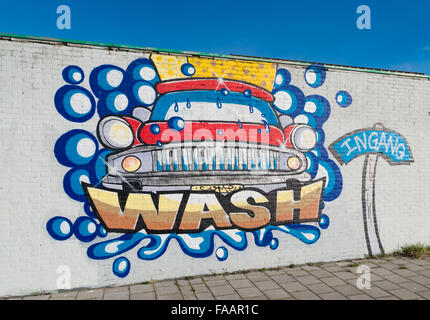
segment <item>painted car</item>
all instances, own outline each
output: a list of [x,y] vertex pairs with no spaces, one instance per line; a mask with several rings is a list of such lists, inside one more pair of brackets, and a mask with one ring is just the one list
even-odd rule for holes
[[115,151],[106,158],[107,174],[101,182],[104,187],[117,190],[150,191],[187,190],[210,188],[219,188],[224,191],[237,187],[255,187],[267,192],[284,185],[290,179],[305,182],[312,179],[307,172],[307,159],[304,153],[309,152],[316,145],[317,137],[315,130],[306,124],[293,123],[290,117],[285,115],[278,117],[273,108],[274,99],[272,94],[266,90],[252,84],[235,80],[224,80],[216,78],[191,78],[159,82],[156,87],[158,96],[153,108],[135,107],[131,116],[106,116],[99,121],[97,132],[99,140],[104,146]]

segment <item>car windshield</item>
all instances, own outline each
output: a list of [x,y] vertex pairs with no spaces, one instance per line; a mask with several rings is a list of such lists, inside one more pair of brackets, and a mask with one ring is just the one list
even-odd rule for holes
[[184,121],[210,121],[235,122],[263,124],[278,125],[278,120],[269,103],[257,98],[246,96],[242,93],[232,92],[224,93],[220,91],[215,91],[197,90],[195,91],[184,91],[168,93],[161,96],[154,107],[150,120],[155,121],[160,121],[167,120],[175,116],[181,117]]

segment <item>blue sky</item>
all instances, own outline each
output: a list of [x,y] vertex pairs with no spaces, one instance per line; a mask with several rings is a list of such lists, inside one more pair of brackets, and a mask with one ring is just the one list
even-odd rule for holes
[[[128,0],[114,1],[53,0],[35,1],[16,0],[2,4],[0,12],[0,32],[140,46],[221,54],[234,54],[347,65],[418,72],[430,74],[430,0],[390,0],[346,0],[318,1],[314,0],[298,1],[283,0],[245,1],[241,0],[195,1]],[[356,26],[356,21],[359,16],[356,12],[357,7],[364,4],[371,8],[371,30],[359,30]],[[71,8],[71,30],[57,30],[57,7],[64,4]]]

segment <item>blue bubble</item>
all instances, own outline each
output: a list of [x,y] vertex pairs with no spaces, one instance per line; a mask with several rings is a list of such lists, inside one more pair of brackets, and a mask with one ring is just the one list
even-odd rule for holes
[[117,91],[113,91],[108,94],[106,98],[106,105],[110,112],[115,114],[123,111],[127,109],[129,105],[129,101],[127,96],[123,92]]
[[82,202],[86,201],[84,190],[82,186],[82,182],[86,183],[90,183],[89,173],[86,169],[72,168],[64,177],[63,182],[63,186],[66,193],[74,200]]
[[183,130],[185,126],[185,122],[183,118],[179,117],[171,117],[168,122],[169,129],[170,128],[179,131]]
[[270,242],[270,244],[269,245],[272,250],[274,250],[278,248],[279,244],[279,240],[277,238],[273,238]]
[[108,233],[107,232],[103,226],[102,225],[98,225],[97,228],[97,235],[100,237],[106,237]]
[[308,66],[305,71],[304,76],[306,82],[310,87],[315,88],[322,86],[325,81],[326,77],[326,68],[322,65],[315,64]]
[[85,242],[89,242],[95,239],[97,235],[97,226],[96,222],[92,219],[88,217],[80,217],[75,221],[74,225],[74,229],[73,231],[76,237],[77,238],[81,241]]
[[126,71],[130,78],[136,81],[142,80],[147,81],[154,84],[160,81],[159,76],[153,63],[150,59],[144,58],[139,58],[134,61],[128,66]]
[[98,143],[95,137],[90,133],[84,130],[78,129],[74,129],[62,135],[57,141],[54,148],[54,153],[59,163],[65,166],[71,167],[78,166],[86,165],[90,163],[93,159],[98,149]]
[[113,262],[112,269],[113,273],[117,276],[121,278],[122,278],[126,277],[129,273],[131,265],[129,260],[127,258],[123,257],[119,257]]
[[244,91],[244,95],[247,97],[251,97],[252,95],[252,94],[251,90],[247,89]]
[[326,214],[322,214],[319,223],[320,228],[325,229],[327,229],[330,223],[330,219],[329,218]]
[[283,114],[287,114],[294,117],[294,116],[299,114],[303,112],[304,105],[305,101],[305,97],[302,91],[298,88],[294,86],[290,85],[279,89],[275,89],[273,92],[274,99],[275,99],[273,104],[275,108],[279,113]]
[[289,71],[285,69],[281,68],[283,69],[279,69],[276,74],[274,84],[274,88],[279,88],[281,87],[289,84],[291,80],[291,75]]
[[73,122],[84,122],[90,119],[95,113],[96,103],[92,94],[86,89],[78,86],[72,85],[66,85],[57,90],[54,99],[55,106],[58,112],[66,119]]
[[350,94],[348,92],[344,91],[339,91],[336,95],[336,101],[338,104],[340,106],[344,108],[348,107],[352,102],[352,98]]
[[151,124],[150,127],[150,131],[152,134],[156,134],[155,135],[160,133],[160,128],[158,124]]
[[91,171],[90,172],[91,176],[91,180],[95,181],[100,182],[105,175],[106,177],[107,171],[107,156],[113,153],[113,151],[106,149],[100,149],[96,154],[94,158],[94,163],[91,167]]
[[73,233],[73,226],[72,222],[68,219],[64,217],[58,216],[51,218],[47,223],[46,227],[48,232],[54,239],[62,241],[67,239],[71,237]]
[[144,81],[138,81],[133,85],[132,90],[134,97],[138,103],[144,106],[151,106],[155,102],[157,95],[157,93],[154,87],[150,82]]
[[93,70],[90,75],[90,85],[93,92],[97,97],[100,97],[103,91],[109,91],[120,87],[125,77],[125,73],[123,69],[113,65],[101,65]]
[[221,246],[222,247],[217,248],[216,253],[215,251],[216,256],[219,261],[223,261],[227,259],[228,255],[228,251],[225,247]]
[[194,66],[193,65],[189,63],[186,63],[181,66],[181,71],[184,75],[188,76],[192,76],[194,75],[196,71]]
[[159,139],[156,144],[158,147],[162,147],[162,143]]
[[68,83],[73,84],[77,84],[81,83],[84,79],[84,73],[82,69],[78,66],[72,65],[63,69],[62,75],[64,80]]
[[228,95],[229,93],[229,91],[225,88],[223,88],[220,90],[223,95]]

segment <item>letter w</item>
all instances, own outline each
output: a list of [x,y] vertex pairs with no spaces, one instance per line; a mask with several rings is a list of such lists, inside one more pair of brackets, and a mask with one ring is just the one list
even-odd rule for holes
[[158,209],[155,206],[150,193],[130,193],[123,210],[121,210],[118,197],[119,193],[96,188],[88,187],[87,192],[91,200],[93,207],[103,221],[108,231],[135,231],[139,216],[142,216],[147,231],[171,231],[174,225],[179,207],[182,201],[183,194],[159,194]]

